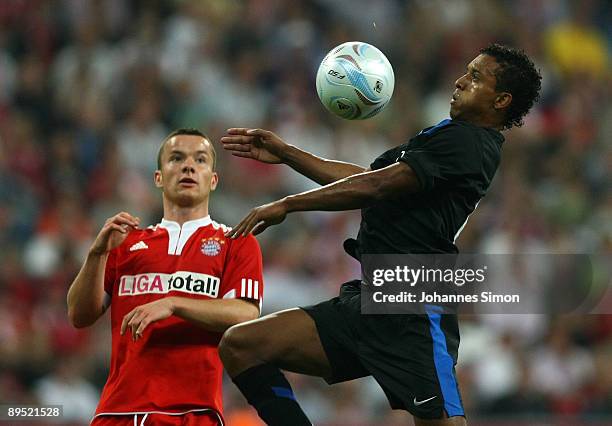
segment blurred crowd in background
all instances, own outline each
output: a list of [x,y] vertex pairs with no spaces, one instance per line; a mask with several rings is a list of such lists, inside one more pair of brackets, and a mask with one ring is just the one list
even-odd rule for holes
[[[543,73],[542,99],[520,128],[507,132],[502,164],[488,195],[480,204],[458,242],[462,251],[497,253],[592,253],[609,260],[612,253],[612,204],[610,174],[612,167],[612,4],[604,0],[309,0],[140,0],[4,0],[0,2],[0,366],[0,403],[62,403],[67,424],[88,424],[109,369],[110,335],[108,314],[91,329],[75,330],[67,322],[65,296],[88,248],[104,220],[122,209],[142,218],[143,224],[157,224],[162,216],[161,197],[152,180],[158,146],[171,129],[196,126],[217,142],[227,127],[260,127],[275,131],[289,142],[318,155],[367,165],[380,153],[407,140],[421,129],[447,117],[454,83],[480,48],[494,41],[525,49]],[[469,315],[461,322],[462,342],[458,371],[464,402],[472,424],[546,424],[560,418],[573,425],[612,422],[612,316]],[[264,313],[335,296],[340,283],[359,276],[359,264],[342,251],[342,241],[357,234],[360,212],[291,214],[284,223],[261,234],[266,286]],[[351,39],[372,43],[384,51],[395,68],[396,86],[390,106],[377,117],[363,122],[343,121],[326,112],[316,96],[314,78],[320,60],[333,47]],[[216,144],[220,184],[211,201],[211,217],[232,226],[252,207],[316,185],[284,166],[262,164],[229,156]],[[314,422],[321,425],[390,425],[406,418],[390,410],[383,394],[370,378],[330,387],[321,380],[290,375],[297,395]],[[230,426],[260,425],[230,381],[225,386],[227,419]]]

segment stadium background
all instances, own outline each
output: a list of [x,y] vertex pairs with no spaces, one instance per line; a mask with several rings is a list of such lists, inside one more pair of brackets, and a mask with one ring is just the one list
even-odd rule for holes
[[[479,49],[493,40],[524,48],[536,61],[544,76],[543,97],[523,127],[506,134],[503,163],[491,189],[460,238],[463,251],[612,253],[612,199],[610,195],[612,117],[610,60],[612,31],[611,3],[606,1],[520,0],[425,0],[404,2],[391,0],[243,1],[205,0],[168,1],[6,0],[0,2],[0,393],[0,403],[63,403],[67,424],[87,424],[107,374],[110,340],[107,316],[91,329],[75,331],[66,320],[65,293],[103,220],[121,209],[140,216],[145,224],[156,224],[161,215],[160,196],[151,183],[158,144],[170,130],[180,126],[198,126],[217,141],[228,126],[255,126],[274,130],[289,142],[320,155],[367,165],[380,152],[447,116],[454,82]],[[472,316],[462,321],[462,348],[458,373],[466,407],[473,425],[562,424],[612,424],[612,315],[559,317],[535,316]],[[343,239],[356,234],[359,212],[295,214],[260,237],[265,260],[266,312],[319,300],[335,294],[339,283],[358,274],[358,265],[340,249]],[[344,122],[325,112],[314,93],[314,76],[319,62],[330,48],[350,39],[371,42],[387,53],[396,73],[396,89],[390,106],[380,116],[365,122]],[[232,226],[253,206],[314,186],[283,166],[267,166],[227,156],[217,145],[221,183],[211,202],[212,217]],[[328,388],[321,380],[291,376],[297,395],[317,425],[390,425],[406,417],[390,411],[381,391],[368,379]],[[232,384],[225,386],[226,412],[230,426],[259,425]]]

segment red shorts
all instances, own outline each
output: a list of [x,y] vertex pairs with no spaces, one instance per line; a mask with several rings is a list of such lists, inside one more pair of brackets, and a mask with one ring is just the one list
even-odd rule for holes
[[178,415],[173,415],[153,413],[143,414],[117,415],[102,415],[93,419],[90,426],[218,426],[222,425],[216,413],[209,411],[203,412],[194,412]]

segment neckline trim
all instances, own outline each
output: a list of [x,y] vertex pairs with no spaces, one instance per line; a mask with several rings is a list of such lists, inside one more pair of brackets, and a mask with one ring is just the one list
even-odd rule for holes
[[200,228],[214,224],[209,215],[205,216],[205,217],[185,222],[182,226],[176,222],[164,219],[163,218],[159,226],[167,231],[169,239],[168,250],[168,255],[181,255],[184,248],[191,236]]
[[182,228],[195,226],[195,228],[205,226],[212,224],[212,220],[209,215],[201,218],[188,221],[184,222],[182,226],[178,224],[178,222],[173,221],[162,218],[161,223],[160,221],[160,226],[168,229],[171,228]]

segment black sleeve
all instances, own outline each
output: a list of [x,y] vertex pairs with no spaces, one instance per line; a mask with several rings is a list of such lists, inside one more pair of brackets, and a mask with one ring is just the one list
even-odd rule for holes
[[385,152],[375,159],[370,165],[370,170],[377,170],[388,166],[396,162],[399,156],[398,152],[399,146],[394,148],[390,149]]
[[414,171],[421,185],[421,190],[428,191],[450,182],[455,182],[481,172],[481,155],[476,137],[472,131],[462,126],[448,126],[436,132],[424,143],[415,148],[402,151],[398,159],[409,165]]

